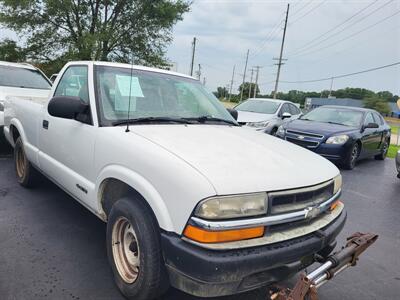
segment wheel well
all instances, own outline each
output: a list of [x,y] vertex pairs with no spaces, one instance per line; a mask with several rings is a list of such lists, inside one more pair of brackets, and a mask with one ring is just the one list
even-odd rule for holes
[[358,145],[359,146],[358,155],[360,155],[362,148],[362,144],[360,140],[357,140],[356,142]]
[[105,215],[104,218],[106,220],[115,202],[124,197],[128,197],[134,201],[140,201],[147,206],[158,224],[157,219],[153,211],[148,203],[142,195],[129,185],[124,182],[114,178],[108,178],[101,183],[99,195],[102,209]]
[[17,140],[20,136],[20,134],[18,130],[15,126],[11,125],[10,127],[11,135],[14,145],[15,144]]

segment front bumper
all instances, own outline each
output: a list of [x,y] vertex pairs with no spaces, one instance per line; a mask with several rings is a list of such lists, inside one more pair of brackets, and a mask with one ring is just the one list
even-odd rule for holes
[[310,234],[289,240],[273,244],[255,247],[240,249],[219,251],[204,249],[186,242],[175,234],[162,233],[162,243],[164,258],[172,286],[190,294],[201,297],[214,297],[235,294],[271,284],[283,280],[308,266],[314,262],[314,256],[317,252],[327,256],[336,244],[335,239],[343,227],[347,216],[345,209],[331,224]]

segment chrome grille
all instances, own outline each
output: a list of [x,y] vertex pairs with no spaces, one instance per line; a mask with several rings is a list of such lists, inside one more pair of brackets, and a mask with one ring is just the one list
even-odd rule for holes
[[314,148],[318,146],[319,144],[319,142],[303,140],[298,139],[289,137],[286,137],[286,140],[303,147],[310,148]]
[[285,191],[274,192],[268,193],[269,205],[269,211],[272,215],[291,212],[294,211],[302,210],[308,207],[313,207],[318,205],[326,201],[332,197],[334,189],[334,185],[333,180],[325,183],[311,187],[291,190]]
[[307,137],[315,138],[319,139],[323,139],[324,137],[323,135],[312,133],[298,131],[292,130],[287,130],[287,133],[295,135],[301,135]]
[[322,141],[324,137],[323,135],[293,130],[287,130],[286,133],[285,139],[300,146],[308,148],[315,148],[319,146],[319,145]]

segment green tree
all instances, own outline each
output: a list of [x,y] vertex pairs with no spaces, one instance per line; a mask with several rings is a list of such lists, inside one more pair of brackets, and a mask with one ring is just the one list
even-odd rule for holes
[[225,98],[229,96],[229,94],[228,90],[224,87],[217,87],[217,91],[213,92],[215,96],[219,99]]
[[238,89],[238,90],[240,94],[243,88],[243,99],[245,99],[249,98],[249,90],[251,86],[251,93],[250,97],[251,99],[254,95],[254,90],[256,87],[256,97],[260,92],[260,90],[258,85],[254,83],[246,82],[245,83],[240,85]]
[[26,60],[26,51],[17,45],[15,41],[8,39],[6,39],[0,42],[0,60],[4,61],[13,62],[22,62]]
[[383,99],[376,96],[372,97],[371,97],[364,99],[364,107],[374,109],[381,113],[382,114],[386,115],[390,113],[391,111],[390,107],[388,103],[388,102]]
[[0,0],[0,24],[26,37],[26,48],[31,59],[47,62],[57,60],[98,60],[128,62],[133,58],[134,63],[157,66],[166,66],[165,47],[172,39],[172,28],[189,9],[190,3],[185,0],[159,0],[155,1],[141,0],[28,0],[21,1],[8,0]]

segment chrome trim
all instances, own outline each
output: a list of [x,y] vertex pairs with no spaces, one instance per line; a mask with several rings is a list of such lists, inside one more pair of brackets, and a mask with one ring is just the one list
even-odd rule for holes
[[324,214],[319,217],[312,220],[311,223],[303,224],[294,228],[290,228],[285,230],[281,230],[276,232],[267,232],[263,237],[246,240],[242,240],[233,242],[217,243],[209,244],[199,243],[182,236],[182,239],[190,243],[206,249],[218,251],[239,249],[267,245],[281,242],[300,237],[314,232],[329,225],[340,216],[344,209],[344,205],[341,202],[334,210],[329,213]]
[[[285,140],[300,146],[308,148],[317,148],[321,143],[322,142],[316,141],[312,141],[299,139],[291,136],[285,136]],[[317,145],[304,145],[296,144],[296,141],[303,142],[314,143]],[[288,140],[288,138],[290,139],[292,140]]]
[[286,132],[287,133],[295,135],[299,135],[300,133],[300,135],[305,134],[303,135],[308,135],[308,137],[320,139],[324,139],[325,136],[320,134],[314,133],[306,132],[295,130],[287,129]]
[[[283,214],[258,218],[234,220],[218,221],[211,221],[198,218],[193,216],[190,218],[190,222],[194,225],[201,228],[213,231],[220,230],[225,230],[238,229],[261,226],[268,226],[291,222],[302,220],[304,220],[311,217],[315,217],[328,209],[330,205],[340,197],[341,193],[341,188],[336,194],[326,201],[317,206],[313,207],[308,207],[303,210],[290,213]],[[317,214],[315,214],[315,210],[317,210]]]
[[274,197],[272,196],[287,195],[296,194],[300,193],[309,192],[315,191],[328,186],[334,183],[334,180],[329,180],[329,181],[316,185],[308,187],[302,188],[298,188],[289,190],[285,190],[273,192],[266,193],[268,194],[268,196]]

